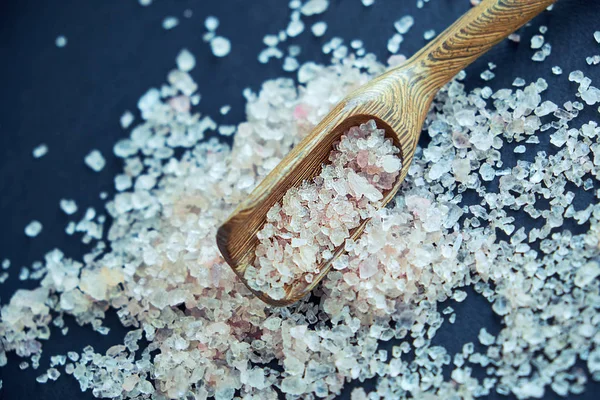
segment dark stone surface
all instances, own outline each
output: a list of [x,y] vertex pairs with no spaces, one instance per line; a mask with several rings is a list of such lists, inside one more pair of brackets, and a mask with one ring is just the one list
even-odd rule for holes
[[[81,213],[88,205],[102,210],[101,191],[112,193],[113,178],[122,165],[112,154],[112,145],[125,135],[117,122],[125,109],[134,110],[139,97],[147,88],[162,84],[180,48],[187,47],[197,56],[197,66],[191,75],[197,80],[202,99],[199,109],[226,123],[240,123],[244,117],[242,90],[247,87],[257,90],[264,80],[283,75],[278,62],[263,66],[256,61],[264,34],[277,32],[287,24],[287,1],[271,0],[174,1],[158,0],[148,8],[140,7],[136,0],[22,0],[0,2],[0,141],[0,259],[9,258],[12,262],[9,281],[0,286],[1,304],[5,304],[18,287],[34,288],[38,283],[17,281],[20,267],[42,259],[46,252],[57,247],[73,258],[81,257],[87,247],[64,233],[67,218],[57,206],[62,197],[77,199]],[[483,86],[479,74],[490,60],[497,64],[496,79],[488,83],[493,89],[509,86],[517,75],[528,81],[540,77],[546,78],[551,86],[546,95],[557,103],[573,98],[575,86],[566,79],[569,71],[579,68],[596,80],[600,78],[600,66],[588,67],[584,58],[600,52],[592,36],[600,10],[600,2],[591,0],[562,0],[553,12],[538,17],[532,25],[521,30],[522,44],[505,41],[468,69],[467,87]],[[440,32],[469,7],[468,0],[433,0],[421,10],[416,9],[415,1],[377,0],[375,5],[366,9],[356,0],[332,0],[330,8],[323,17],[329,26],[325,39],[306,34],[286,42],[302,44],[301,60],[328,61],[319,48],[332,34],[349,40],[361,37],[368,49],[383,59],[387,58],[386,42],[393,32],[393,21],[410,12],[417,21],[401,47],[401,53],[411,55],[426,43],[421,35],[429,28]],[[50,342],[45,343],[40,369],[19,371],[17,357],[10,353],[8,365],[0,370],[4,386],[0,393],[0,399],[91,399],[91,392],[81,393],[75,380],[64,376],[57,382],[40,385],[34,381],[48,366],[48,356],[82,348],[91,343],[98,352],[121,342],[126,331],[119,323],[114,313],[109,313],[106,324],[112,328],[109,336],[102,336],[67,319],[70,332],[65,338],[54,328]],[[471,291],[465,303],[452,304],[459,314],[455,325],[444,324],[434,341],[456,352],[465,341],[475,341],[480,328],[485,325],[493,334],[501,328],[500,321],[481,296]],[[213,57],[207,44],[201,40],[204,17],[215,14],[221,22],[218,32],[232,40],[232,53],[222,60]],[[528,41],[541,23],[550,26],[546,38],[553,46],[552,55],[543,63],[533,63]],[[83,165],[83,157],[93,148],[100,149],[107,159],[107,166],[98,174]],[[23,234],[24,226],[33,219],[39,219],[45,228],[38,238],[30,239]],[[162,19],[169,15],[179,16],[181,25],[168,32],[161,28]],[[31,150],[41,142],[48,144],[50,153],[40,159],[32,159]],[[597,399],[600,385],[590,384],[585,394],[571,398]],[[68,38],[68,45],[60,50],[53,43],[60,33]],[[218,108],[229,103],[233,108],[227,116],[220,117]],[[566,73],[561,76],[551,75],[550,68],[559,64]],[[509,166],[516,161],[513,152],[507,151],[504,159]],[[582,196],[575,205],[579,209],[593,198]],[[191,20],[181,17],[187,7],[194,11]],[[353,384],[348,384],[341,398],[348,398]],[[597,114],[588,109],[586,116],[597,120]],[[309,17],[307,27],[322,17]],[[547,143],[547,137],[542,139],[541,150]],[[558,397],[547,393],[548,400]],[[489,398],[504,398],[496,394]]]

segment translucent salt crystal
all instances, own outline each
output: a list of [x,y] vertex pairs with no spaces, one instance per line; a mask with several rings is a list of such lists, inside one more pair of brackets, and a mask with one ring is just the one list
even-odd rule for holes
[[485,345],[483,346],[488,346],[494,344],[495,340],[495,337],[489,333],[486,329],[487,328],[481,328],[479,334],[478,333],[478,338],[481,344]]
[[488,70],[484,70],[480,75],[481,79],[485,80],[483,81],[488,81],[493,79],[495,76],[496,75],[492,72]]
[[67,356],[70,360],[75,362],[79,360],[79,355],[78,353],[73,351],[69,351],[67,354]]
[[589,357],[588,355],[587,365],[590,372],[591,373],[595,373],[600,372],[600,347],[596,347],[594,351],[590,352]]
[[327,29],[327,25],[324,21],[320,21],[315,23],[311,26],[311,30],[314,36],[319,37],[323,36],[325,33]]
[[75,201],[71,199],[61,199],[59,203],[61,209],[65,214],[70,215],[74,214],[78,209],[77,205]]
[[179,23],[179,19],[177,17],[171,16],[167,16],[169,17],[164,18],[162,24],[163,29],[168,30],[175,28]]
[[508,36],[508,40],[513,41],[511,42],[519,43],[521,38],[520,39],[520,35],[516,33],[513,33]]
[[24,231],[26,236],[30,237],[34,237],[38,236],[41,232],[43,227],[41,223],[37,220],[33,220],[26,226]]
[[219,24],[219,19],[213,16],[209,16],[205,19],[204,24],[206,29],[211,32],[215,31],[218,28]]
[[219,134],[220,134],[224,136],[230,136],[234,134],[236,129],[236,126],[234,125],[220,125],[218,129]]
[[399,34],[406,34],[414,24],[414,19],[411,15],[406,15],[401,18],[394,23],[394,27]]
[[536,51],[532,57],[532,60],[537,62],[541,62],[545,60],[546,56],[543,51]]
[[301,34],[304,30],[304,24],[301,20],[297,19],[299,20],[291,20],[288,25],[286,29],[286,34],[290,37],[295,37]]
[[430,40],[434,38],[436,34],[435,30],[431,29],[425,31],[423,36],[425,40]]
[[473,126],[475,123],[475,110],[464,109],[459,111],[455,114],[456,121],[462,126]]
[[512,85],[518,87],[520,87],[525,86],[526,82],[523,78],[518,77],[513,81]]
[[533,35],[531,39],[531,46],[529,46],[533,49],[539,49],[543,46],[544,42],[544,37],[541,35]]
[[538,116],[545,116],[555,112],[558,108],[558,106],[554,103],[550,101],[545,101],[539,105],[535,110],[535,114]]
[[459,290],[456,290],[453,294],[452,298],[458,302],[461,302],[465,300],[467,296],[467,293],[463,291]]
[[142,6],[147,6],[151,5],[153,0],[138,0],[139,4]]
[[37,377],[36,376],[36,381],[39,383],[46,383],[48,380],[48,375],[46,374],[44,374]]
[[576,71],[572,71],[569,75],[568,80],[571,81],[578,83],[580,83],[585,77],[585,76],[582,71],[578,70],[574,70]]
[[210,42],[211,49],[213,54],[218,57],[225,57],[230,53],[231,49],[231,44],[229,39],[219,36],[215,36]]
[[308,16],[320,14],[326,11],[329,5],[329,0],[310,0],[304,4],[301,8],[301,14]]
[[61,48],[65,47],[67,44],[67,39],[65,36],[61,35],[56,38],[55,43],[56,47]]
[[361,279],[367,279],[371,277],[377,273],[378,269],[378,262],[375,257],[371,257],[359,263],[359,274]]
[[48,148],[46,144],[40,144],[33,149],[32,153],[34,158],[40,158],[44,156],[48,152]]
[[299,63],[296,58],[290,57],[286,57],[284,60],[283,66],[283,70],[289,72],[291,72],[297,70],[299,66]]
[[361,0],[361,1],[363,5],[363,6],[368,7],[374,4],[375,2],[375,0]]
[[526,147],[523,145],[519,145],[514,148],[514,153],[518,154],[522,154],[526,152]]
[[388,40],[387,44],[387,48],[389,52],[393,53],[397,53],[403,40],[403,37],[399,34],[395,34]]
[[593,86],[591,86],[585,90],[581,93],[581,99],[588,105],[594,105],[600,102],[600,89],[597,88]]
[[182,49],[179,53],[176,58],[176,62],[178,69],[182,71],[187,72],[191,71],[196,65],[196,61],[194,55],[190,51],[186,49]]
[[574,281],[575,285],[583,288],[595,280],[600,274],[600,264],[596,261],[590,261],[585,264],[578,269],[575,275]]
[[371,201],[380,201],[383,197],[382,193],[377,190],[374,186],[369,183],[367,179],[357,174],[352,170],[348,170],[348,182],[349,186],[357,197],[360,199],[363,195]]
[[1,265],[2,269],[6,270],[10,267],[11,263],[12,262],[8,259],[4,259]]
[[595,40],[596,40],[597,43],[600,43],[600,31],[595,31],[593,35]]
[[221,115],[225,115],[228,114],[231,109],[231,106],[229,105],[225,105],[221,107],[220,107],[219,111]]
[[381,164],[385,172],[390,173],[396,172],[400,170],[401,166],[401,162],[399,158],[391,155],[388,155],[384,157],[383,156]]
[[133,123],[134,119],[134,115],[128,110],[123,113],[123,114],[120,118],[120,124],[123,129],[127,129]]
[[483,163],[485,164],[482,164],[479,170],[479,172],[481,176],[484,181],[491,181],[494,179],[495,175],[495,171],[491,165],[487,163]]
[[101,171],[104,167],[106,163],[105,160],[100,151],[96,150],[92,150],[85,158],[84,160],[86,165],[93,170],[97,172]]
[[505,296],[499,295],[498,295],[494,301],[492,308],[497,315],[503,316],[507,314],[510,310],[508,301]]
[[552,67],[552,73],[555,75],[561,75],[563,71],[561,67],[557,66],[553,66],[555,67]]
[[49,379],[55,381],[57,380],[60,375],[60,372],[55,368],[49,368],[46,373]]

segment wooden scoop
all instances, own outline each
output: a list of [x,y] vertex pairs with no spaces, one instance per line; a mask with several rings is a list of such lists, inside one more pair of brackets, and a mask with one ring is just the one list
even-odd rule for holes
[[[253,263],[258,242],[257,233],[265,223],[267,211],[276,203],[280,201],[288,190],[318,175],[326,162],[335,142],[351,127],[373,119],[401,151],[402,167],[399,177],[393,188],[385,192],[381,205],[385,205],[395,196],[410,166],[425,118],[436,93],[459,72],[492,47],[552,4],[556,0],[485,0],[479,5],[474,7],[404,64],[381,75],[352,93],[335,107],[273,170],[234,211],[227,221],[218,229],[217,244],[224,258],[239,277],[248,286],[243,274],[247,266]],[[298,300],[314,288],[330,269],[332,261],[343,251],[343,245],[338,247],[332,259],[320,266],[320,272],[309,285],[303,280],[287,286],[284,299],[276,300],[263,293],[251,290],[266,303],[276,306],[285,306]],[[354,240],[361,234],[368,221],[366,220],[350,233]]]

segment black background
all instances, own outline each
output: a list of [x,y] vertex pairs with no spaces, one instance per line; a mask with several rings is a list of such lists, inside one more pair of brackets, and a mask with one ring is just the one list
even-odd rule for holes
[[[223,123],[240,123],[244,117],[242,90],[247,86],[257,91],[264,80],[284,75],[279,62],[262,65],[257,60],[264,35],[284,29],[290,16],[286,0],[172,0],[157,0],[150,7],[141,7],[136,0],[5,0],[0,3],[0,197],[0,259],[9,258],[12,262],[9,281],[0,286],[1,304],[6,304],[18,287],[35,288],[38,282],[18,280],[19,268],[42,258],[47,251],[59,247],[68,257],[81,258],[87,247],[64,233],[68,218],[59,210],[60,198],[75,198],[79,206],[78,221],[88,205],[102,211],[101,191],[113,192],[113,177],[120,171],[121,162],[112,155],[112,145],[127,134],[119,127],[119,118],[125,109],[136,111],[137,100],[149,87],[162,85],[180,49],[186,47],[196,55],[197,65],[191,74],[198,83],[202,99],[198,109]],[[495,89],[508,87],[517,75],[528,81],[543,76],[551,87],[543,97],[559,104],[573,98],[577,86],[566,79],[570,71],[580,69],[593,79],[600,78],[600,66],[586,66],[585,57],[600,53],[600,47],[593,39],[593,30],[600,30],[600,0],[562,0],[551,13],[545,13],[521,30],[522,42],[518,44],[505,41],[468,69],[467,88],[488,85]],[[367,49],[385,61],[387,40],[393,33],[393,22],[405,14],[414,15],[416,24],[405,37],[400,53],[410,56],[426,43],[422,33],[430,28],[440,32],[470,7],[469,0],[432,0],[422,9],[416,9],[416,1],[377,0],[374,6],[366,8],[357,0],[332,0],[328,11],[322,16],[304,18],[307,30],[314,21],[325,19],[329,29],[322,39],[306,33],[285,43],[303,45],[300,60],[329,61],[320,51],[321,45],[333,36],[362,39]],[[51,340],[46,343],[39,370],[18,370],[19,358],[9,353],[9,364],[0,370],[4,386],[0,393],[1,399],[92,399],[91,392],[81,393],[77,382],[64,374],[58,381],[39,385],[34,379],[47,369],[49,356],[79,350],[91,343],[99,353],[122,341],[126,331],[119,323],[114,313],[109,313],[106,323],[112,330],[107,337],[78,326],[68,317],[69,335],[63,336],[53,326]],[[469,341],[476,343],[479,329],[485,325],[494,335],[501,328],[500,321],[492,312],[486,300],[469,289],[469,296],[464,303],[449,303],[458,311],[455,325],[443,324],[433,343],[443,345],[453,354]],[[217,16],[221,23],[217,32],[231,39],[233,52],[222,60],[212,56],[208,45],[202,41],[204,19],[209,15]],[[546,38],[553,46],[552,53],[544,63],[531,62],[530,38],[541,24],[549,25]],[[83,157],[95,147],[107,158],[107,166],[98,174],[83,165]],[[22,229],[34,218],[44,225],[41,235],[32,239],[25,236]],[[487,84],[478,77],[490,61],[497,63],[496,78]],[[180,25],[169,31],[162,29],[161,22],[168,14],[180,18]],[[49,145],[49,153],[41,159],[32,159],[31,150],[41,142]],[[600,384],[590,383],[584,395],[569,398],[598,399]],[[62,33],[69,41],[65,48],[56,48],[54,39]],[[508,166],[516,158],[510,149],[503,149],[503,159]],[[550,71],[553,65],[560,65],[566,73],[555,77]],[[217,111],[226,103],[233,107],[224,118]],[[588,107],[582,122],[599,117]],[[575,206],[578,210],[593,198],[584,196]],[[193,11],[192,19],[184,18],[182,14],[187,7]],[[352,384],[348,384],[341,398],[348,398]],[[546,399],[559,398],[553,392],[547,391]],[[506,398],[495,393],[489,398]],[[366,382],[365,387],[372,388],[374,382]]]

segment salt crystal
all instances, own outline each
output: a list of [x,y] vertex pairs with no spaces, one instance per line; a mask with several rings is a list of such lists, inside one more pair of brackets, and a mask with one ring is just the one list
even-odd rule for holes
[[578,269],[575,275],[574,281],[575,285],[583,288],[595,280],[600,274],[600,264],[596,261],[590,261],[582,266]]
[[425,31],[423,36],[425,40],[430,40],[434,38],[436,34],[435,30],[431,29]]
[[41,223],[37,220],[33,220],[26,226],[24,231],[26,236],[30,237],[34,237],[38,236],[41,232],[43,227]]
[[561,75],[563,71],[562,72],[562,68],[558,66],[554,66],[553,68],[552,66],[552,73],[555,75]]
[[295,37],[302,33],[304,29],[304,23],[300,20],[291,20],[288,25],[286,29],[286,34],[290,37]]
[[219,111],[221,115],[227,115],[231,109],[231,106],[229,105],[225,105],[221,107]]
[[483,346],[489,346],[495,343],[495,337],[488,332],[485,328],[481,328],[479,334],[478,333],[478,338],[481,344],[485,345]]
[[311,26],[311,30],[314,36],[319,37],[323,36],[325,33],[327,29],[327,25],[324,21],[320,21],[315,23]]
[[209,16],[205,19],[204,24],[206,29],[211,32],[215,31],[218,28],[219,24],[219,19],[213,16]]
[[374,4],[375,2],[375,0],[361,0],[361,1],[363,5],[363,6],[368,7]]
[[168,30],[175,28],[179,23],[179,19],[177,17],[171,16],[167,16],[169,17],[164,18],[162,24],[163,29]]
[[513,86],[520,87],[525,86],[526,82],[525,80],[519,77],[516,77],[512,84]]
[[595,40],[596,40],[597,43],[600,43],[600,31],[595,31],[593,35]]
[[71,199],[61,199],[60,202],[60,207],[63,212],[68,215],[71,215],[75,213],[78,209],[77,205],[75,201]]
[[134,119],[134,115],[128,110],[124,112],[120,118],[120,124],[123,129],[127,129],[133,123]]
[[544,42],[544,37],[541,35],[533,35],[531,39],[531,48],[534,49],[539,49],[543,46]]
[[186,72],[190,71],[196,66],[196,61],[194,55],[186,49],[182,49],[177,56],[176,61],[179,70]]
[[210,42],[211,49],[213,54],[217,57],[225,57],[230,53],[231,49],[231,44],[229,39],[219,36],[215,36]]
[[411,15],[406,15],[401,18],[394,23],[394,27],[399,34],[406,34],[414,24],[414,19]]
[[488,70],[484,70],[480,75],[481,79],[485,80],[483,81],[488,81],[493,79],[495,76],[496,75],[492,72]]
[[67,44],[67,39],[65,36],[61,35],[57,37],[55,41],[55,45],[59,48],[62,48],[66,46]]
[[320,14],[326,11],[329,5],[329,0],[310,0],[304,4],[301,8],[301,14],[308,16]]
[[93,170],[97,172],[101,171],[104,167],[106,163],[106,162],[100,151],[96,150],[92,150],[85,158],[84,160],[86,165]]
[[44,156],[48,151],[48,146],[45,144],[40,144],[34,148],[32,153],[34,158],[40,158]]
[[526,152],[526,147],[523,145],[519,145],[514,148],[514,153],[518,154],[522,154]]

